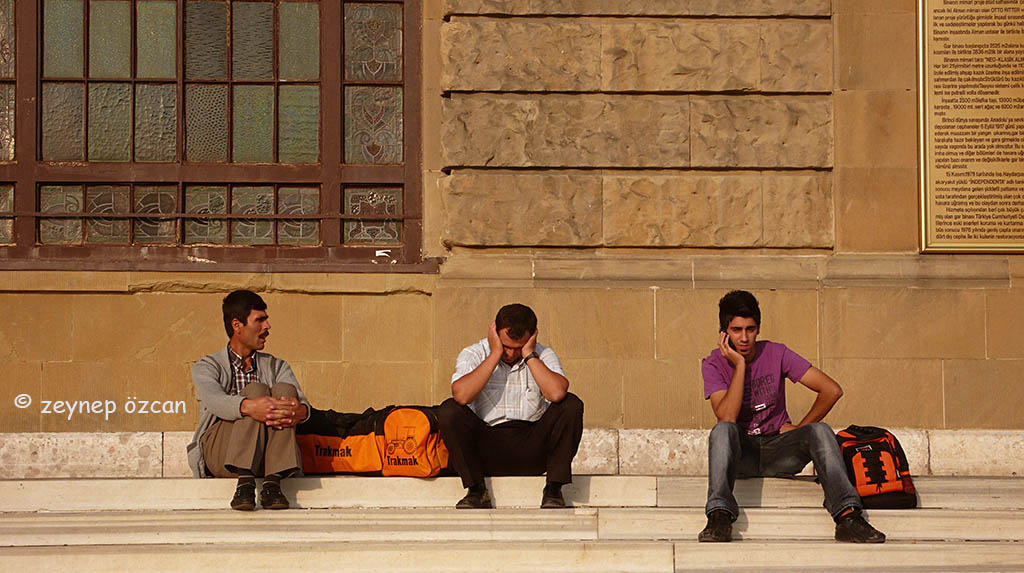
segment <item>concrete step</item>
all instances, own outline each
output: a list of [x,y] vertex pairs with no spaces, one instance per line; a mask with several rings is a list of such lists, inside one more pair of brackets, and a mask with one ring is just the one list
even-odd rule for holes
[[862,572],[867,570],[892,572],[983,571],[987,572],[1024,570],[1024,542],[1001,543],[890,542],[880,545],[859,545],[820,541],[734,542],[725,547],[721,544],[703,544],[692,541],[675,543],[675,571],[801,571]]
[[[359,541],[593,541],[693,540],[706,522],[701,509],[578,508],[563,510],[491,510],[477,511],[394,509],[301,510],[244,512],[225,510],[54,513],[46,512],[0,514],[0,546],[66,545],[103,545],[229,543],[248,541],[256,543]],[[1020,512],[951,510],[872,510],[867,517],[893,541],[1018,541],[1024,538],[1024,516]],[[733,529],[737,540],[832,540],[835,526],[825,510],[800,508],[786,510],[762,508],[743,510]]]
[[[871,510],[864,513],[871,524],[895,541],[936,541],[955,540],[978,541],[1018,541],[1024,538],[1024,516],[1021,512],[929,509],[910,510]],[[600,539],[646,539],[691,540],[704,527],[706,520],[702,510],[668,508],[600,509],[598,514]],[[744,540],[832,540],[834,536],[834,522],[824,509],[794,508],[783,510],[772,508],[750,508],[742,510],[733,528],[734,538]]]
[[412,542],[394,540],[373,542],[272,543],[268,544],[197,544],[184,547],[173,545],[36,547],[19,547],[0,550],[0,557],[6,570],[103,571],[134,571],[142,564],[145,571],[203,571],[219,568],[242,568],[234,564],[244,563],[245,571],[372,571],[376,572],[471,571],[547,571],[588,572],[611,571],[670,572],[674,570],[674,548],[672,543],[642,542],[542,542],[508,541],[500,543],[486,542]]
[[[0,512],[21,511],[151,510],[180,510],[224,509],[234,492],[236,481],[232,479],[163,478],[159,479],[90,479],[0,481]],[[449,477],[428,479],[388,477],[333,476],[321,478],[298,478],[283,481],[283,490],[295,507],[308,508],[451,508],[466,493],[459,478]],[[657,478],[646,476],[576,476],[574,483],[564,487],[563,493],[574,505],[585,507],[655,506],[657,499]],[[500,477],[488,479],[496,507],[539,507],[544,477]]]
[[[914,477],[914,483],[918,490],[920,508],[943,509],[1024,509],[1024,478],[950,477]],[[791,479],[752,479],[736,480],[734,493],[741,507],[820,507],[823,497],[822,488],[811,478]],[[707,479],[700,477],[659,477],[657,485],[657,507],[704,507],[707,493]]]
[[[225,479],[155,478],[151,479],[100,479],[0,480],[0,512],[27,511],[148,510],[196,510],[225,508],[234,490],[235,481]],[[297,507],[308,508],[378,507],[383,508],[450,508],[465,493],[458,478],[369,478],[353,476],[299,478],[285,481],[285,492]],[[707,489],[706,477],[604,476],[577,476],[574,483],[564,488],[566,499],[578,507],[658,507],[703,508]],[[915,478],[922,508],[937,509],[1001,510],[1024,509],[1024,478],[949,478]],[[741,507],[789,507],[820,508],[822,499],[821,486],[809,480],[751,479],[737,481],[735,492]],[[497,507],[537,507],[544,481],[543,477],[501,477],[489,479]]]
[[1024,546],[1020,543],[899,543],[865,546],[813,541],[737,542],[726,545],[652,541],[548,542],[512,541],[502,542],[405,542],[400,540],[379,542],[265,543],[170,545],[21,547],[0,549],[0,555],[6,570],[41,570],[110,571],[138,570],[141,563],[147,571],[205,571],[219,563],[244,563],[247,571],[315,570],[374,571],[571,571],[588,572],[618,571],[655,572],[729,570],[788,571],[1019,571],[1024,569]]

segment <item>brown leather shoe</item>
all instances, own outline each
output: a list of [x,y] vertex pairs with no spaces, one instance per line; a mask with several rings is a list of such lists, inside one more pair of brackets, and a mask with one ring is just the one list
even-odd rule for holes
[[478,490],[470,489],[467,493],[456,505],[456,509],[493,509],[493,504],[488,489],[482,489]]
[[885,535],[870,525],[864,518],[860,510],[854,510],[848,514],[839,518],[836,523],[835,534],[836,541],[855,543],[884,543],[886,539]]
[[542,499],[540,507],[543,509],[557,509],[566,508],[567,506],[561,491],[561,485],[555,484],[547,484],[544,489],[542,495]]
[[698,534],[698,542],[730,542],[732,539],[732,520],[731,516],[727,511],[721,510],[713,510],[708,516],[708,520],[705,528]]
[[242,483],[237,485],[234,495],[230,503],[232,509],[243,511],[254,511],[256,507],[255,488],[255,483]]
[[282,491],[279,482],[265,481],[261,490],[260,499],[261,506],[265,509],[288,509],[290,505],[288,500]]

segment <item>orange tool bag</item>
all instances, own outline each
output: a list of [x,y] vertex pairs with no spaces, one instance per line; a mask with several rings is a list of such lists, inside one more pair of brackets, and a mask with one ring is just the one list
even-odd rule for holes
[[910,473],[907,458],[899,442],[893,434],[884,428],[852,425],[837,433],[837,438],[850,480],[861,497],[864,507],[870,509],[900,509],[917,507],[917,494]]
[[304,474],[352,474],[421,477],[433,477],[448,467],[448,452],[439,436],[435,407],[419,406],[389,406],[380,410],[368,409],[360,414],[313,410],[310,419],[296,428]]

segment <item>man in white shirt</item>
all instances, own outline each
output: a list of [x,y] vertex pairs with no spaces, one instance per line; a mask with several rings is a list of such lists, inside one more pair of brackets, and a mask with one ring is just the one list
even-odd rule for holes
[[569,383],[553,350],[537,343],[537,318],[531,308],[521,304],[510,304],[500,309],[485,338],[461,350],[452,379],[452,397],[441,404],[438,414],[440,433],[450,453],[450,465],[459,475],[468,492],[455,506],[461,509],[492,508],[493,504],[484,481],[485,476],[546,474],[547,478],[541,501],[541,508],[561,508],[566,506],[561,490],[563,485],[571,482],[571,465],[582,435],[583,402],[568,390]]

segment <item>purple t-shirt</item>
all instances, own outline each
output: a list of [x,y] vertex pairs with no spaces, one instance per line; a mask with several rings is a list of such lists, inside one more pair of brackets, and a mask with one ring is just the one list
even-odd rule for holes
[[[769,341],[757,341],[756,347],[757,352],[753,361],[749,364],[744,383],[744,390],[741,407],[737,420],[739,427],[752,435],[771,435],[777,433],[783,424],[792,422],[786,409],[784,378],[799,381],[811,366],[810,362],[782,344]],[[711,394],[720,390],[728,390],[735,369],[717,348],[703,360],[701,369],[704,381],[705,400],[709,398]]]

